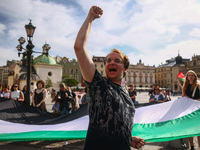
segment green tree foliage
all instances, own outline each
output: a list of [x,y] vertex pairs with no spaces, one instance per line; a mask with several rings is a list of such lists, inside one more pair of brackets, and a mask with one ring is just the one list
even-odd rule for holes
[[51,80],[48,76],[47,79],[45,83],[45,87],[48,88],[53,86],[53,85]]
[[69,79],[65,78],[63,81],[66,85],[72,87],[73,86],[77,86],[79,82],[77,80],[73,79]]

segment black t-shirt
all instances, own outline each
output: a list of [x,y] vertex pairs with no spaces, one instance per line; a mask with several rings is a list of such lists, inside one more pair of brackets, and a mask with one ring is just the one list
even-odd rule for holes
[[[136,97],[136,91],[134,90],[131,92],[129,89],[129,96],[131,97],[135,95]],[[132,101],[135,101],[135,98],[132,98]]]
[[199,99],[200,97],[200,95],[199,86],[197,86],[194,96],[195,97],[192,97],[193,91],[192,89],[191,91],[192,84],[189,84],[186,89],[186,95],[191,98],[194,99]]
[[89,96],[92,98],[89,102],[89,125],[85,145],[84,149],[87,150],[126,150],[130,150],[130,147],[132,140],[133,116],[134,118],[135,108],[133,102],[129,96],[127,90],[123,87],[119,85],[114,83],[107,79],[101,76],[96,69],[94,77],[91,83],[86,82],[88,88]]

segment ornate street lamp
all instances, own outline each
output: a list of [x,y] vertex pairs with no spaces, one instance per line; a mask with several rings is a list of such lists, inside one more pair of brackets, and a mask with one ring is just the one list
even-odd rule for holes
[[[28,44],[26,46],[26,50],[25,47],[24,49],[22,45],[26,42],[25,38],[21,37],[18,39],[19,43],[19,44],[16,48],[18,51],[18,55],[20,58],[20,54],[23,54],[23,59],[26,55],[27,59],[27,63],[23,63],[25,64],[24,65],[26,64],[27,68],[27,86],[25,102],[28,105],[30,105],[30,79],[32,68],[31,60],[32,58],[32,53],[42,53],[48,55],[48,52],[51,47],[50,45],[45,43],[45,45],[41,48],[43,48],[43,52],[39,52],[33,51],[34,45],[32,44],[33,36],[34,32],[36,27],[33,26],[31,22],[31,19],[28,25],[25,25],[26,32],[27,34],[27,38]],[[26,51],[22,53],[22,50],[24,50]]]
[[26,51],[27,52],[22,54],[27,56],[27,87],[26,94],[25,103],[28,105],[30,105],[30,79],[32,67],[31,62],[32,55],[34,46],[32,43],[32,38],[36,27],[33,26],[31,22],[31,19],[28,25],[25,25],[25,27],[27,35],[28,44],[26,45],[26,49],[21,46],[26,42],[25,38],[21,37],[18,39],[19,43],[20,44],[16,47],[18,51],[18,54],[19,58],[22,50],[22,49]]

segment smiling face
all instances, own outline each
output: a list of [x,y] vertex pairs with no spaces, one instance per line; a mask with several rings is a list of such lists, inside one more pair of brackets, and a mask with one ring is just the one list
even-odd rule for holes
[[111,52],[111,53],[107,55],[107,60],[105,66],[105,70],[107,78],[113,82],[118,84],[121,85],[121,80],[122,82],[123,75],[126,70],[124,67],[124,65],[123,60],[119,54],[115,52]]

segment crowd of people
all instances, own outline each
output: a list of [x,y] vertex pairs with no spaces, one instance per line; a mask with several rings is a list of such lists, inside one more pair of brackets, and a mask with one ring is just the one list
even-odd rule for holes
[[[130,146],[137,148],[141,148],[145,143],[143,139],[139,137],[132,136],[133,123],[135,111],[135,105],[137,105],[136,97],[137,93],[134,89],[134,85],[131,85],[129,90],[122,86],[122,80],[129,66],[129,59],[124,53],[117,49],[114,49],[106,56],[105,65],[106,78],[101,75],[95,67],[94,63],[88,54],[86,48],[86,44],[88,39],[92,24],[94,20],[101,17],[103,13],[102,9],[94,5],[89,11],[88,15],[78,33],[74,46],[74,48],[79,64],[83,77],[87,86],[84,96],[78,95],[63,83],[59,85],[60,89],[56,93],[55,89],[52,89],[51,96],[52,102],[54,103],[53,108],[53,113],[60,114],[68,114],[77,110],[82,105],[89,103],[89,123],[84,149],[87,150],[94,149],[98,150],[103,149],[107,150],[109,149],[130,150]],[[185,97],[185,96],[195,100],[200,100],[200,86],[197,80],[197,74],[193,71],[188,71],[186,75],[186,79],[182,87],[182,96]],[[40,80],[36,83],[37,87],[32,93],[32,106],[47,111],[45,102],[47,94],[45,87],[44,81]],[[153,85],[151,90],[149,92],[149,103],[162,103],[170,100],[170,95],[169,91],[161,91],[159,86]],[[17,84],[13,84],[11,88],[5,86],[2,95],[6,98],[16,100],[20,102],[24,102],[24,97],[25,93],[19,90]],[[193,138],[189,138],[191,150],[194,150]],[[200,144],[200,137],[198,137],[199,142]]]

